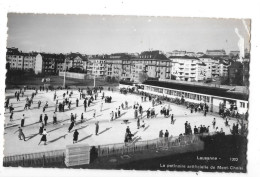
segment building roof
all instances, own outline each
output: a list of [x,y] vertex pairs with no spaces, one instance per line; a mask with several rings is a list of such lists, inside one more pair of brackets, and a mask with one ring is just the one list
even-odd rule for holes
[[157,60],[170,61],[163,53],[158,50],[153,50],[155,51],[145,51],[140,54],[136,59],[141,60]]
[[205,55],[203,55],[198,58],[212,58],[212,56],[204,54]]
[[178,83],[173,83],[158,81],[152,81],[148,80],[143,83],[143,84],[148,85],[155,86],[172,89],[181,90],[191,92],[204,94],[209,95],[222,97],[234,99],[244,100],[248,100],[248,94],[246,94],[238,92],[228,92],[229,89],[220,88],[216,87],[210,87],[195,85],[182,84]]
[[208,50],[205,52],[225,52],[225,50],[221,49],[219,50]]
[[40,55],[41,55],[43,60],[48,60],[52,59],[57,60],[64,60],[65,59],[65,55],[61,54],[54,54],[44,53],[40,53]]
[[70,54],[66,55],[66,59],[72,60],[77,57],[79,57],[84,61],[88,60],[87,59],[87,57],[86,57],[81,54],[77,52],[78,53],[68,53]]
[[193,56],[189,56],[185,55],[186,56],[172,56],[168,58],[172,59],[176,59],[174,58],[179,59],[186,59],[199,60],[199,58]]
[[7,52],[6,55],[22,55],[22,52],[19,51],[18,48],[11,47],[13,48],[7,48]]
[[136,56],[128,54],[129,53],[114,53],[110,55],[109,55],[107,59],[108,60],[130,60],[138,57],[136,57]]
[[30,57],[28,56],[36,57],[37,53],[22,53],[23,56],[28,57],[26,56]]

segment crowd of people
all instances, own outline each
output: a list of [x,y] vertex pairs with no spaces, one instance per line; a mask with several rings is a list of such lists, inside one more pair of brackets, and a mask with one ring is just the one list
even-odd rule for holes
[[[26,93],[26,89],[21,89],[14,94],[16,101],[19,102],[24,101],[24,113],[21,117],[21,122],[17,132],[19,132],[18,139],[26,140],[23,130],[26,124],[25,120],[26,118],[26,110],[30,110],[34,104],[40,110],[42,106],[42,111],[39,115],[39,129],[38,133],[41,137],[39,144],[40,145],[42,141],[47,146],[47,137],[49,134],[47,130],[49,124],[49,117],[51,113],[53,119],[52,122],[53,125],[57,124],[62,121],[58,118],[59,113],[73,110],[73,108],[78,108],[77,111],[82,108],[77,107],[84,106],[80,116],[75,113],[71,113],[68,127],[68,133],[73,132],[73,143],[78,143],[79,132],[75,126],[84,123],[87,118],[86,116],[91,117],[90,113],[86,113],[88,108],[95,104],[100,104],[100,111],[96,109],[89,109],[88,112],[93,112],[92,117],[95,121],[95,135],[99,135],[99,122],[97,119],[97,112],[104,112],[104,107],[106,103],[111,103],[112,99],[112,95],[105,95],[103,88],[99,88],[87,89],[85,93],[83,89],[78,89],[79,94],[73,93],[73,90],[63,90],[63,93],[59,96],[55,90],[53,90],[53,97],[54,107],[50,108],[48,101],[43,102],[42,100],[34,101],[35,97],[40,93],[35,89],[30,96]],[[140,100],[135,100],[132,106],[130,106],[127,100],[123,101],[121,99],[121,104],[114,106],[112,110],[106,115],[108,117],[108,121],[114,121],[122,117],[125,111],[129,111],[133,109],[133,113],[134,121],[136,121],[137,129],[148,127],[144,121],[144,118],[150,119],[159,117],[162,118],[170,118],[170,123],[174,125],[175,121],[173,111],[169,103],[166,102],[158,96],[145,93],[140,93]],[[191,127],[190,123],[187,120],[184,126],[184,135],[207,133],[209,133],[211,125],[203,125]],[[203,115],[206,116],[209,109],[208,105],[206,103],[202,104],[187,104],[185,108],[190,109],[190,114],[203,112]],[[224,125],[230,128],[232,134],[239,134],[239,124],[240,123],[234,124],[230,127],[228,117],[224,121]],[[7,98],[5,104],[5,109],[9,109],[10,115],[10,121],[13,121],[14,117],[14,108],[12,102],[10,105],[10,98]],[[129,125],[126,130],[124,141],[125,143],[132,142],[134,134],[131,133]],[[212,131],[219,133],[224,133],[223,128],[218,128],[215,117],[212,122]],[[159,134],[159,138],[164,138],[168,139],[169,135],[169,131],[167,129],[164,134],[162,129]],[[133,89],[120,90],[121,94],[133,93]],[[144,110],[143,102],[150,102],[151,106]],[[160,106],[159,113],[156,113],[155,108]],[[44,87],[40,87],[40,92],[44,91]],[[113,93],[113,87],[108,89]],[[24,97],[26,95],[26,99],[19,99]],[[47,93],[50,90],[45,88]],[[242,125],[245,129],[247,128],[243,125]],[[146,115],[142,114],[146,113]]]

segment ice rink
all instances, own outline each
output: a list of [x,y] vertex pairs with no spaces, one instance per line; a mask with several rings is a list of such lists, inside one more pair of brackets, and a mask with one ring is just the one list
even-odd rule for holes
[[[82,143],[92,145],[101,145],[117,143],[124,143],[125,128],[129,126],[131,131],[139,141],[158,138],[160,130],[168,130],[171,137],[172,136],[177,136],[181,133],[184,133],[184,124],[187,120],[191,125],[193,131],[194,125],[199,126],[201,125],[210,126],[210,132],[216,131],[212,128],[212,123],[214,116],[216,119],[216,127],[222,128],[226,134],[230,134],[230,128],[225,126],[223,119],[215,115],[208,114],[205,118],[202,113],[190,113],[190,110],[184,107],[173,104],[170,104],[171,109],[170,114],[173,113],[176,120],[174,124],[170,124],[170,118],[164,118],[164,116],[160,114],[161,105],[155,106],[156,118],[148,119],[146,117],[146,112],[144,112],[141,122],[144,120],[146,128],[137,129],[137,119],[134,119],[134,112],[133,105],[135,101],[142,105],[144,111],[153,106],[150,101],[141,102],[141,97],[134,94],[123,95],[118,92],[104,91],[106,96],[112,96],[112,103],[104,103],[102,113],[100,110],[101,98],[102,94],[98,92],[98,98],[87,109],[85,113],[84,110],[83,99],[79,100],[79,107],[76,107],[76,98],[79,98],[79,92],[75,89],[71,98],[72,104],[70,111],[65,105],[65,112],[57,112],[58,125],[52,123],[55,106],[56,101],[53,100],[54,95],[54,91],[49,91],[47,94],[45,90],[40,92],[34,97],[33,103],[30,110],[24,110],[25,100],[27,96],[31,97],[32,90],[27,90],[24,96],[17,102],[14,96],[15,90],[7,90],[6,96],[11,98],[9,105],[12,103],[14,107],[14,112],[12,124],[18,124],[18,126],[8,127],[5,128],[4,139],[4,155],[12,155],[46,151],[58,149],[64,149],[68,145],[72,144],[73,140],[73,133],[75,129],[78,129],[79,134],[78,143]],[[39,120],[40,114],[46,114],[49,116],[48,125],[45,127],[48,133],[47,140],[47,145],[38,144],[42,136],[38,134],[40,125]],[[115,120],[110,122],[110,113],[120,106],[126,99],[128,102],[129,108],[124,110],[121,107],[121,116]],[[19,140],[17,131],[21,121],[22,114],[25,114],[25,126],[22,128],[27,141]],[[77,114],[77,123],[69,134],[68,132],[68,128],[70,124],[70,113]],[[10,125],[10,115],[9,110],[6,109],[5,116],[5,124]],[[63,99],[62,94],[66,92],[66,90],[60,90],[56,92],[60,103]],[[99,133],[97,137],[95,134],[95,123],[99,120]],[[48,101],[49,106],[44,113],[42,112],[42,108],[46,101]],[[80,116],[82,112],[84,115],[84,123],[80,123]],[[39,110],[37,103],[40,99],[42,103]],[[230,120],[229,123],[231,125],[237,121],[235,120]],[[96,118],[93,118],[93,113],[96,108]],[[127,119],[130,123],[126,124],[122,121]]]

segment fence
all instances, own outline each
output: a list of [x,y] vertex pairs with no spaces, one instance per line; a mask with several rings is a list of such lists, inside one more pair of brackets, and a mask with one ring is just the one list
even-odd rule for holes
[[174,137],[170,137],[167,139],[163,138],[159,138],[152,140],[142,141],[138,141],[134,143],[127,144],[123,143],[118,144],[104,145],[98,146],[98,155],[99,157],[113,155],[122,154],[120,155],[126,154],[143,151],[147,150],[151,150],[163,148],[164,149],[168,149],[176,147],[188,145],[199,142],[200,141],[199,136],[200,135],[185,135],[187,136]]
[[[134,142],[130,144],[121,143],[115,144],[101,145],[97,147],[97,157],[101,157],[113,155],[121,155],[138,152],[159,149],[169,149],[177,147],[184,147],[188,145],[195,144],[201,142],[199,136],[208,136],[209,134],[200,135],[190,135],[174,137],[169,137],[169,139],[159,138],[153,140],[141,141]],[[4,157],[3,161],[3,165],[6,167],[10,166],[15,167],[21,166],[24,167],[46,167],[61,166],[65,167],[65,149],[61,149],[63,150],[58,150],[42,152],[26,154],[19,155],[9,156]]]
[[62,165],[64,164],[65,156],[65,149],[61,149],[63,150],[58,150],[35,153],[25,154],[20,155],[8,156],[4,157],[3,162],[3,166],[7,167],[8,166],[16,167],[20,166],[25,167],[44,167],[49,166],[54,163],[56,164],[58,163]]

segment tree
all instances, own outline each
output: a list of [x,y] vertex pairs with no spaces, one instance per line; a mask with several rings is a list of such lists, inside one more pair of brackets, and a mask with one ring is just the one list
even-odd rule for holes
[[140,83],[141,83],[145,82],[148,78],[148,75],[146,73],[142,72],[139,73],[139,78],[138,79]]

